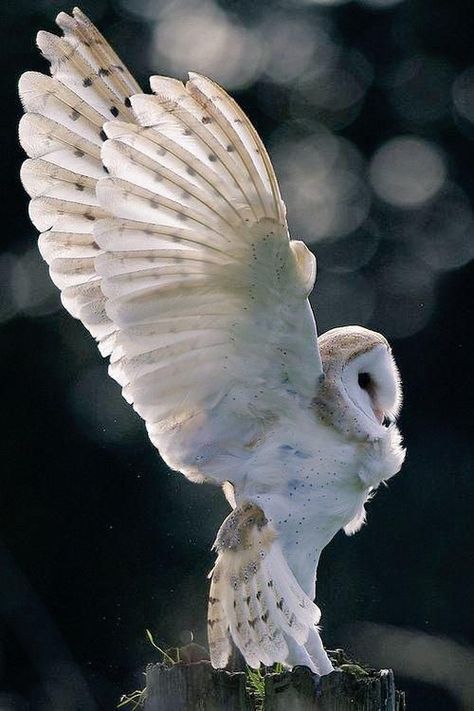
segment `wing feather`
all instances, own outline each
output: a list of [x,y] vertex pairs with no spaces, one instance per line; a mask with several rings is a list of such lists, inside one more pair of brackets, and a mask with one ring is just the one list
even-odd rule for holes
[[199,156],[202,163],[206,164],[219,161],[222,176],[228,176],[238,188],[244,202],[252,209],[254,220],[267,216],[265,209],[265,200],[262,195],[266,197],[262,182],[251,158],[238,141],[234,144],[223,128],[222,123],[210,116],[205,106],[199,104],[191,95],[185,86],[181,83],[181,92],[176,91],[177,83],[173,81],[169,92],[170,83],[164,77],[152,77],[150,83],[153,90],[159,99],[158,103],[153,97],[141,95],[132,98],[133,108],[141,125],[157,127],[162,134],[173,140],[179,140],[194,155]]
[[117,328],[105,313],[105,298],[100,287],[100,279],[96,272],[94,258],[101,253],[93,234],[93,227],[97,220],[108,216],[108,212],[99,206],[96,194],[96,183],[105,173],[100,154],[104,138],[103,123],[110,118],[134,121],[128,97],[141,89],[120,60],[89,20],[76,8],[71,17],[61,12],[56,21],[65,33],[63,38],[44,32],[38,33],[38,46],[51,64],[51,77],[35,72],[26,72],[20,79],[19,92],[25,111],[19,127],[20,142],[30,158],[22,167],[21,177],[26,190],[31,195],[30,214],[33,223],[43,232],[39,241],[41,253],[49,265],[52,279],[61,290],[63,304],[73,316],[81,319],[95,338],[103,355],[110,355]]
[[100,76],[105,85],[120,99],[121,103],[130,95],[139,91],[139,86],[120,59],[93,24],[78,8],[74,8],[72,17],[63,12],[58,15],[56,21],[70,44],[90,66],[96,75]]
[[[253,215],[252,210],[236,183],[225,173],[217,175],[213,166],[214,160],[209,158],[209,153],[194,153],[178,138],[170,136],[149,126],[133,126],[115,121],[107,123],[104,127],[110,139],[115,139],[125,146],[130,146],[150,160],[146,164],[155,171],[155,182],[162,184],[162,178],[173,183],[175,187],[170,189],[182,188],[191,193],[190,185],[202,189],[200,195],[206,195],[208,202],[212,197],[215,208],[226,213],[233,212],[240,220],[242,216],[249,221]],[[132,105],[136,104],[137,97],[131,97]],[[146,97],[151,99],[156,103],[156,97]],[[181,138],[185,135],[181,131]],[[143,159],[136,155],[136,159]],[[160,187],[165,187],[166,183]]]
[[286,218],[286,209],[281,197],[277,180],[268,154],[261,140],[253,126],[245,114],[235,101],[218,85],[210,79],[192,72],[187,87],[189,91],[204,108],[209,111],[211,117],[224,127],[229,141],[229,145],[239,149],[239,153],[246,163],[249,159],[258,172],[264,187],[265,195],[272,195],[271,208],[267,216],[274,215],[278,222],[284,223]]
[[38,243],[67,309],[84,323],[98,341],[102,353],[111,356],[110,374],[122,385],[124,396],[146,420],[150,437],[170,464],[193,478],[210,476],[220,482],[219,466],[235,466],[247,446],[277,414],[285,398],[298,396],[309,403],[321,372],[314,322],[306,299],[315,279],[315,260],[303,244],[289,241],[284,207],[270,159],[253,126],[235,102],[211,80],[193,73],[187,83],[155,75],[150,80],[154,95],[144,95],[119,58],[85,16],[76,8],[71,16],[61,12],[57,19],[63,37],[40,31],[37,44],[51,65],[51,77],[29,71],[20,79],[20,93],[26,113],[20,124],[20,141],[30,157],[22,167],[22,181],[31,197],[30,216],[42,233]]

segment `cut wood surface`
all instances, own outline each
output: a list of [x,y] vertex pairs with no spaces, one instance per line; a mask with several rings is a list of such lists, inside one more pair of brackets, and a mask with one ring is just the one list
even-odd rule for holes
[[170,667],[163,664],[149,665],[146,675],[146,693],[144,707],[145,711],[390,711],[406,711],[404,693],[396,690],[392,670],[367,671],[356,665],[346,664],[327,676],[320,677],[305,667],[295,667],[291,672],[267,673],[263,678],[261,693],[256,694],[255,689],[250,686],[245,672],[231,672],[213,669],[208,661],[200,661],[192,664],[179,663]]

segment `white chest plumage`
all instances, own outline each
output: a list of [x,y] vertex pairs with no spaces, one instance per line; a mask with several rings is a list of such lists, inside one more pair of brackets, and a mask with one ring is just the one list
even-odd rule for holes
[[[332,428],[315,421],[313,431],[309,433],[306,421],[295,423],[283,434],[281,427],[270,434],[265,443],[245,465],[246,473],[235,492],[237,504],[244,500],[250,499],[263,508],[277,532],[288,562],[300,584],[310,597],[313,593],[317,566],[321,551],[339,530],[358,517],[363,523],[363,505],[375,483],[367,483],[365,475],[365,460],[370,456],[383,479],[384,463],[382,454],[372,454],[374,443],[363,445],[357,442],[344,441],[343,437]],[[260,460],[265,464],[260,468]]]

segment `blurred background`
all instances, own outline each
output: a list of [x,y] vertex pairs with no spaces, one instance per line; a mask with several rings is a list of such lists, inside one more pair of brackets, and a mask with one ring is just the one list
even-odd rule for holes
[[[394,666],[399,686],[408,692],[408,711],[474,709],[473,531],[474,485],[470,428],[472,417],[472,326],[474,231],[474,17],[471,0],[228,0],[86,0],[80,5],[98,25],[144,87],[151,72],[183,77],[189,68],[209,75],[224,85],[245,108],[269,148],[287,205],[291,235],[305,240],[318,256],[319,277],[312,297],[320,331],[353,322],[384,332],[392,343],[404,379],[405,401],[401,422],[409,454],[403,470],[369,505],[368,526],[351,539],[340,533],[322,556],[318,588],[326,646],[339,647],[376,666]],[[143,667],[160,656],[145,638],[148,627],[161,647],[178,643],[185,630],[193,630],[197,642],[205,642],[206,574],[214,560],[209,548],[228,508],[219,490],[191,484],[167,470],[148,440],[141,421],[123,400],[87,332],[64,312],[36,247],[36,234],[27,217],[27,199],[18,178],[21,159],[16,127],[21,111],[16,92],[17,77],[26,69],[47,70],[33,43],[37,29],[52,30],[57,11],[71,8],[58,0],[4,0],[1,6],[2,88],[2,233],[0,263],[0,330],[2,465],[0,495],[0,711],[31,709],[62,711],[113,709],[122,693],[144,686]]]

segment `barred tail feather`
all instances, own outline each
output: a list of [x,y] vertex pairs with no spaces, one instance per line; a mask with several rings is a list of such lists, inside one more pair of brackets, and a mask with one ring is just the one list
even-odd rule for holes
[[215,547],[218,552],[216,565],[212,573],[211,594],[209,608],[209,641],[212,664],[219,667],[225,661],[225,654],[229,649],[230,635],[251,668],[258,668],[261,663],[269,666],[276,662],[288,662],[288,641],[292,640],[300,645],[304,645],[320,618],[320,611],[301,589],[284,558],[274,530],[268,523],[261,509],[249,501],[235,509],[223,524],[217,537]]

